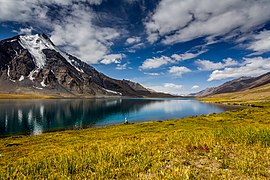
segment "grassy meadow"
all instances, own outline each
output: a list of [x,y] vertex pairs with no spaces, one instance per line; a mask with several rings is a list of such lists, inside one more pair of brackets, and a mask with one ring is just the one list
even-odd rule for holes
[[238,103],[246,104],[250,102],[261,102],[270,101],[270,84],[266,84],[266,85],[251,89],[239,92],[230,93],[218,94],[211,97],[202,99],[204,101],[214,102],[221,103],[233,103],[240,104]]
[[[202,99],[203,101],[228,104],[243,105],[240,109],[217,114],[205,115],[174,120],[159,121],[122,125],[115,125],[107,127],[47,133],[36,136],[16,136],[0,139],[0,179],[270,179],[270,102],[269,87],[268,85],[239,93],[229,93]],[[9,95],[1,95],[0,98],[13,98]],[[16,95],[14,98],[34,98],[26,96],[20,97]]]
[[[0,179],[270,179],[270,102],[248,102],[253,106],[246,106],[240,109],[217,114],[205,115],[175,120],[159,121],[122,125],[115,125],[106,127],[47,133],[35,136],[16,136],[0,139]],[[218,100],[225,102],[224,98]]]
[[42,95],[26,94],[12,94],[4,93],[0,93],[0,99],[45,99],[58,98],[55,96],[46,95]]

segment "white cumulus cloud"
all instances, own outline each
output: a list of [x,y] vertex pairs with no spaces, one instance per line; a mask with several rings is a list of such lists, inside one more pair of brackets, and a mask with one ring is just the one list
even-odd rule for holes
[[152,69],[162,67],[160,66],[164,65],[174,62],[173,59],[169,58],[171,57],[164,56],[160,56],[162,57],[156,58],[157,57],[146,59],[140,67],[142,69]]
[[100,27],[93,25],[92,20],[94,16],[89,9],[85,9],[85,8],[79,5],[74,5],[72,11],[72,15],[67,17],[57,24],[54,25],[53,30],[51,34],[51,38],[53,42],[57,45],[62,47],[65,51],[70,53],[76,56],[86,62],[92,64],[98,63],[105,55],[109,54],[109,48],[112,44],[111,41],[116,38],[121,34],[114,29],[110,28],[106,28]]
[[182,89],[183,86],[182,85],[178,85],[171,83],[165,83],[164,86],[166,88],[171,88],[178,89]]
[[47,23],[51,21],[48,17],[47,14],[48,10],[49,10],[48,6],[51,5],[60,5],[69,6],[73,4],[86,3],[86,2],[90,5],[100,5],[102,2],[102,0],[0,0],[0,22],[2,21],[6,21],[27,22],[33,22],[46,23],[43,21],[48,21]]
[[158,92],[168,93],[170,94],[179,95],[183,94],[184,86],[179,84],[169,83],[164,83],[161,85],[153,85],[147,86],[146,84],[146,87],[150,87],[149,88],[154,90]]
[[100,63],[104,64],[108,65],[106,64],[110,64],[114,63],[117,64],[121,63],[121,59],[125,58],[126,56],[123,54],[111,54],[103,56],[102,61],[101,59]]
[[164,65],[180,62],[185,60],[192,59],[199,56],[200,55],[206,52],[208,50],[201,50],[196,53],[192,53],[188,51],[184,53],[180,54],[174,54],[169,57],[170,56],[165,56],[150,58],[146,59],[140,67],[140,69],[151,69],[158,68]]
[[245,33],[253,30],[265,23],[269,21],[270,13],[269,9],[270,7],[270,0],[220,0],[216,1],[210,0],[161,0],[158,6],[148,19],[145,24],[148,35],[148,40],[152,43],[157,41],[159,38],[165,38],[161,41],[165,44],[171,44],[179,42],[184,42],[201,37],[215,37],[230,34],[232,31],[237,34]]
[[140,37],[131,37],[126,40],[126,44],[131,44],[138,43],[142,40],[141,39]]
[[238,64],[238,62],[230,58],[226,58],[228,59],[223,59],[223,62],[214,62],[207,60],[198,60],[194,63],[198,66],[198,69],[204,71],[208,71],[220,69],[231,66],[234,66]]
[[252,58],[243,58],[244,62],[239,65],[238,67],[230,68],[226,68],[222,70],[216,70],[212,72],[208,80],[209,81],[217,80],[221,80],[231,78],[239,78],[245,76],[249,76],[254,77],[252,76],[257,76],[261,75],[270,71],[270,58],[256,57]]
[[[26,23],[35,28],[48,30],[52,40],[55,44],[65,51],[75,56],[88,63],[93,64],[97,63],[106,55],[111,53],[110,47],[112,46],[115,38],[119,37],[120,31],[112,28],[96,26],[93,22],[96,17],[95,13],[89,5],[101,5],[102,0],[38,0],[35,1],[31,0],[0,0],[0,22],[10,21],[22,23]],[[61,6],[58,11],[59,18],[49,16],[50,6]],[[21,33],[30,33],[29,29],[21,29]]]
[[183,75],[181,74],[187,73],[192,71],[189,69],[189,68],[181,66],[180,67],[178,66],[174,66],[170,67],[170,68],[168,72],[173,76],[177,76],[181,77]]
[[16,32],[20,34],[31,35],[32,34],[33,28],[31,27],[27,28],[20,28],[19,32]]

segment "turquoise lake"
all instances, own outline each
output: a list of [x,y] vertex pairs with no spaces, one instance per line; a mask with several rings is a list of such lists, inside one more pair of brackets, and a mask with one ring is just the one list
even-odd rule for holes
[[162,120],[187,117],[197,115],[222,112],[227,110],[234,109],[234,107],[224,106],[213,104],[205,103],[192,99],[158,99],[145,99],[128,98],[124,99],[49,99],[45,100],[41,99],[29,100],[0,100],[0,137],[22,134],[35,135],[50,131],[55,131],[69,129],[76,129],[105,126],[115,124],[123,124],[126,118],[129,123],[142,122],[156,120]]

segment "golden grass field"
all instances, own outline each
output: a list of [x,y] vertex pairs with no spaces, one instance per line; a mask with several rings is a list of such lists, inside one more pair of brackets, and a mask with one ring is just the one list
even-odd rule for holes
[[45,95],[41,95],[25,94],[12,94],[0,93],[0,99],[45,99],[56,98],[55,96]]
[[0,139],[0,179],[270,179],[270,102],[262,99],[237,99],[243,94],[239,94],[233,100],[231,96],[215,97],[204,99],[207,101],[249,104],[239,109],[221,113],[173,120],[159,121],[122,125],[115,125],[106,127],[47,133],[35,136],[17,136]]
[[270,84],[269,84],[262,86],[252,89],[240,92],[228,93],[220,94],[212,96],[213,97],[204,98],[203,101],[216,102],[245,102],[255,102],[266,101],[270,101]]

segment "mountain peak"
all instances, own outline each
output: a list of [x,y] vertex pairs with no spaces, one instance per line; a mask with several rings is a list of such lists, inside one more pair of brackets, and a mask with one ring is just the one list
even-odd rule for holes
[[44,67],[46,63],[46,57],[44,53],[43,52],[44,49],[48,49],[55,50],[55,46],[52,43],[47,36],[39,35],[41,34],[37,34],[35,35],[23,35],[19,36],[19,42],[20,44],[23,48],[28,50],[29,52],[33,57],[38,68]]
[[43,34],[36,34],[34,35],[20,35],[15,37],[0,41],[0,92],[9,93],[46,94],[69,97],[95,97],[118,96],[147,97],[158,97],[162,96],[171,97],[170,95],[157,93],[150,91],[139,84],[130,81],[113,79],[99,72],[91,66],[75,57],[63,52],[53,44],[47,35]]

